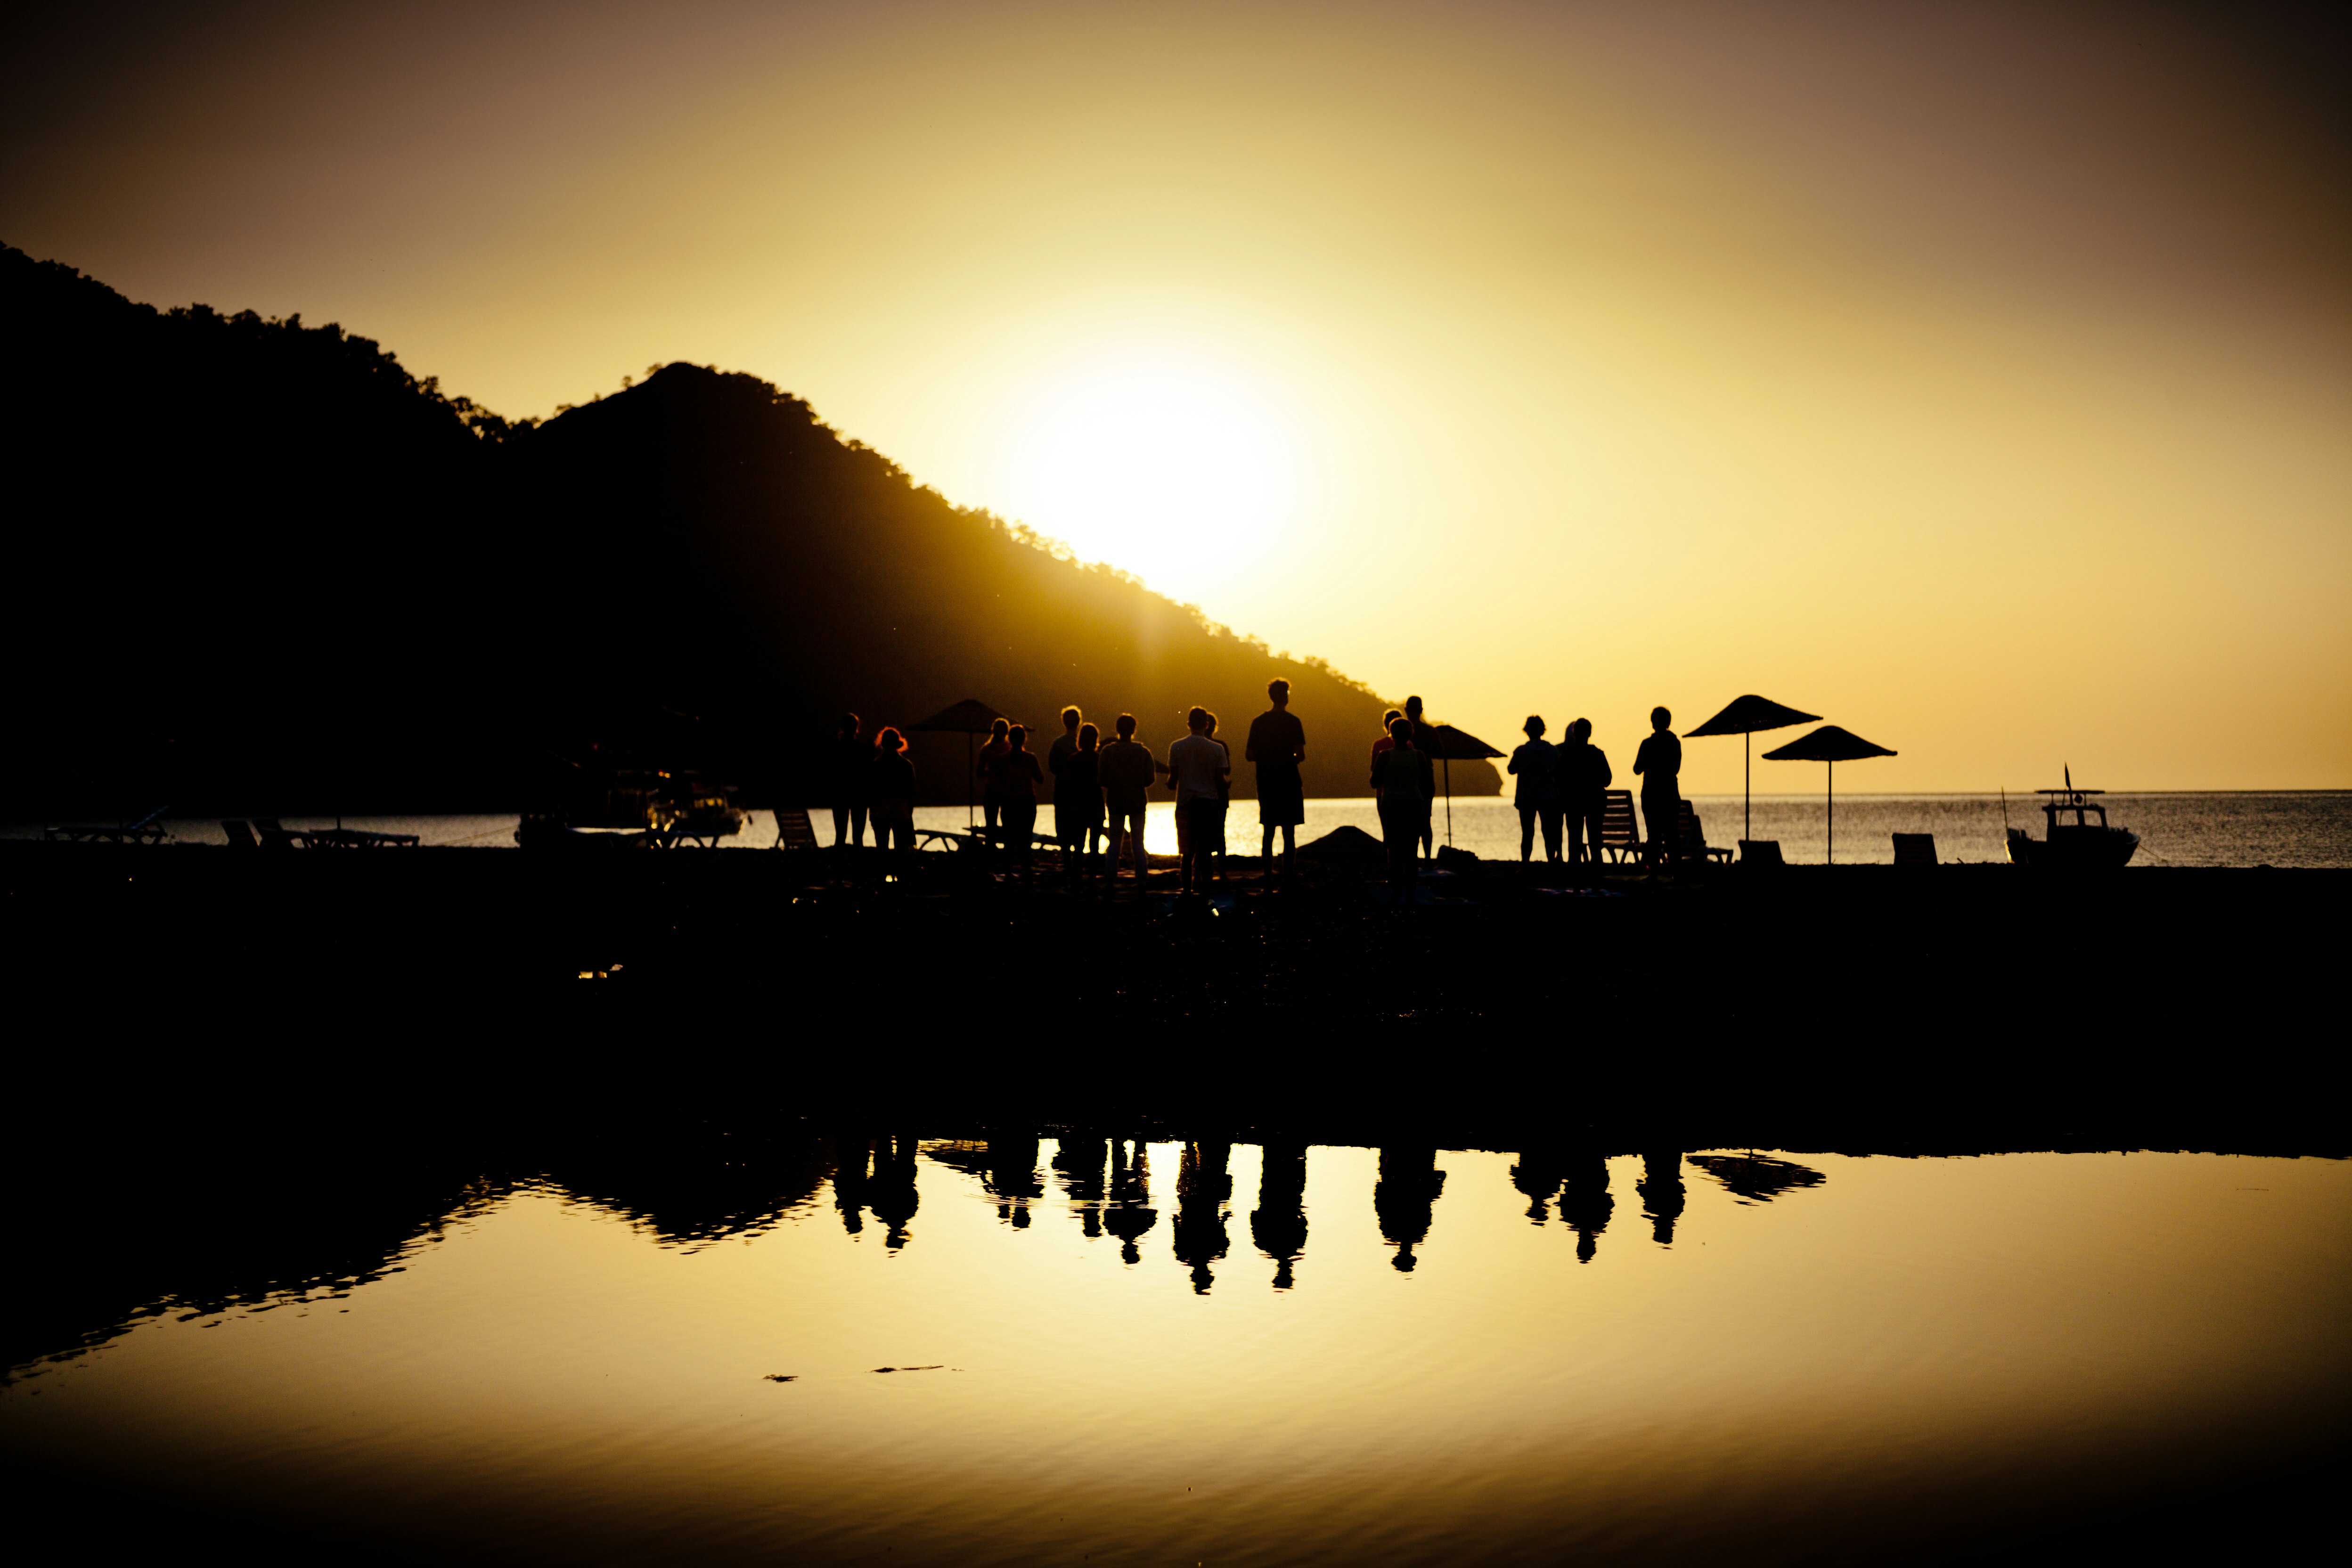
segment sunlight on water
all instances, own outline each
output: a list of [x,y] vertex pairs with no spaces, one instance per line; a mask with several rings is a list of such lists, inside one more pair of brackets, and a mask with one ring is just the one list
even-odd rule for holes
[[348,1295],[147,1321],[89,1355],[31,1370],[0,1401],[7,1447],[158,1477],[219,1500],[500,1553],[575,1560],[1230,1563],[1789,1557],[1827,1513],[1848,1542],[1918,1538],[2063,1490],[2077,1497],[2249,1458],[2312,1421],[2342,1417],[2352,1385],[2352,1168],[2341,1163],[2189,1155],[2019,1155],[1924,1161],[1808,1155],[1612,1159],[1314,1147],[1265,1157],[1255,1146],[1151,1144],[1113,1167],[1102,1141],[926,1143],[910,1162],[800,1187],[725,1224],[666,1218],[660,1202],[585,1201],[551,1177],[512,1188]]

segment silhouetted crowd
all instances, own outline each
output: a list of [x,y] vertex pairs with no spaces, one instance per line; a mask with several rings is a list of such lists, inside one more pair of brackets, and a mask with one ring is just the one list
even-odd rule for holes
[[[1234,763],[1214,713],[1196,706],[1186,714],[1187,732],[1159,757],[1136,739],[1137,719],[1121,713],[1108,742],[1076,706],[1060,713],[1064,731],[1042,758],[1031,750],[1028,728],[998,717],[975,761],[984,840],[1006,851],[1013,876],[1031,877],[1041,799],[1053,804],[1052,837],[1067,877],[1117,879],[1124,864],[1139,882],[1146,873],[1144,826],[1150,791],[1158,784],[1173,793],[1181,889],[1192,893],[1223,879]],[[1539,833],[1548,861],[1594,870],[1605,842],[1638,846],[1629,820],[1614,840],[1605,840],[1612,771],[1586,719],[1574,720],[1559,745],[1546,741],[1546,721],[1530,715],[1508,763],[1521,823],[1521,860],[1529,860]],[[1383,732],[1371,743],[1368,783],[1376,800],[1393,899],[1412,898],[1421,859],[1435,854],[1433,810],[1446,734],[1425,721],[1420,697],[1384,715]],[[868,742],[857,714],[842,718],[831,774],[835,844],[863,845],[869,817],[878,847],[905,853],[913,849],[914,771],[900,731],[886,727]],[[1244,758],[1255,768],[1261,860],[1276,887],[1295,876],[1296,831],[1304,822],[1305,728],[1289,709],[1290,685],[1278,679],[1268,685],[1269,709],[1250,723]],[[1660,707],[1635,758],[1650,863],[1681,844],[1685,831],[1678,785],[1681,750],[1668,710]]]

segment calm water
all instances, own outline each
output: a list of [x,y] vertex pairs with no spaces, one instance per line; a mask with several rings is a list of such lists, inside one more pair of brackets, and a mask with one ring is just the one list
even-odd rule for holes
[[1617,1157],[1023,1140],[902,1142],[867,1172],[864,1144],[824,1143],[748,1203],[695,1203],[674,1169],[488,1182],[363,1277],[144,1318],[88,1354],[26,1367],[0,1396],[0,1442],[16,1455],[423,1547],[520,1560],[1004,1564],[1885,1560],[2031,1516],[2179,1490],[2272,1464],[2352,1413],[2352,1165],[2178,1153],[1909,1160],[1799,1153]]
[[[2352,791],[2117,795],[2105,796],[2113,824],[2137,831],[2143,841],[2133,865],[2352,868]],[[1932,833],[1940,858],[1948,861],[2003,861],[2003,820],[2042,837],[2042,821],[2032,798],[1968,795],[1841,795],[1835,804],[1836,859],[1841,863],[1889,862],[1892,833]],[[1778,839],[1790,862],[1820,863],[1828,857],[1826,809],[1822,795],[1757,795],[1753,803],[1755,837]],[[513,816],[347,818],[350,826],[417,834],[427,843],[513,848]],[[1487,797],[1453,802],[1451,841],[1485,858],[1511,858],[1518,854],[1519,822],[1508,802]],[[1310,800],[1301,843],[1346,823],[1379,834],[1377,813],[1369,798]],[[1741,796],[1694,796],[1710,842],[1729,847],[1743,836]],[[1259,837],[1255,801],[1233,803],[1227,845],[1235,853],[1255,854]],[[1177,853],[1172,805],[1156,801],[1147,821],[1147,844],[1155,854]],[[776,837],[773,815],[761,810],[730,847],[764,847]],[[918,826],[950,830],[965,826],[964,807],[925,807],[917,811]],[[174,837],[193,842],[226,842],[216,820],[172,822]],[[829,813],[813,813],[821,843],[833,841]],[[4,830],[11,837],[38,837],[39,826],[18,824]],[[332,818],[288,818],[288,826],[331,826]],[[1441,842],[1445,835],[1445,804],[1436,810]],[[1050,832],[1050,805],[1040,818]]]

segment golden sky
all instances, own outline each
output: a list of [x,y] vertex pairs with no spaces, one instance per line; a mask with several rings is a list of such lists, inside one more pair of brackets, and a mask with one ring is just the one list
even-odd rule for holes
[[[336,320],[506,415],[545,414],[679,358],[775,380],[955,500],[1017,518],[1282,648],[1309,654],[1507,746],[1526,713],[1589,718],[1622,768],[1657,701],[1687,728],[1746,690],[1816,711],[1902,753],[1840,778],[1853,790],[2020,790],[2075,777],[2111,788],[2352,786],[2352,161],[2321,52],[2285,26],[2212,33],[2192,10],[1998,5],[775,5],[117,7],[6,37],[0,240],[87,269],[136,299]],[[1692,743],[1685,788],[1738,788],[1738,742]],[[1760,787],[1810,792],[1821,770],[1759,763]]]

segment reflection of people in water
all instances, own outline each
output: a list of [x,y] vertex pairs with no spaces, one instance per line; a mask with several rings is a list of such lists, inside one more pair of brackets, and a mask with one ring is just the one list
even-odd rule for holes
[[1078,1212],[1083,1233],[1090,1238],[1102,1235],[1101,1211],[1105,1194],[1106,1141],[1098,1136],[1076,1134],[1060,1139],[1052,1164],[1066,1194]]
[[917,1140],[911,1133],[878,1138],[873,1145],[873,1170],[867,1187],[867,1208],[886,1225],[885,1246],[894,1252],[905,1246],[909,1238],[907,1226],[918,1210],[919,1200],[916,1184]]
[[1190,1265],[1194,1291],[1206,1294],[1213,1281],[1209,1264],[1223,1258],[1228,1250],[1224,1206],[1233,1186],[1228,1170],[1230,1145],[1223,1142],[1187,1142],[1181,1159],[1178,1181],[1178,1207],[1173,1225],[1173,1252],[1178,1260]]
[[1412,1248],[1426,1239],[1433,1222],[1433,1206],[1443,1187],[1446,1173],[1434,1168],[1434,1148],[1383,1148],[1380,1151],[1379,1172],[1373,1193],[1376,1217],[1382,1237],[1399,1249],[1391,1265],[1400,1271],[1410,1272],[1417,1266]]
[[1558,1152],[1550,1149],[1536,1149],[1522,1152],[1510,1171],[1514,1185],[1530,1200],[1526,1216],[1535,1225],[1542,1226],[1548,1218],[1548,1206],[1561,1186],[1564,1172]]
[[1037,1177],[1038,1141],[1033,1134],[990,1138],[988,1142],[989,1172],[984,1184],[988,1192],[998,1199],[997,1216],[1019,1229],[1030,1225],[1029,1200],[1043,1194]]
[[1609,1173],[1605,1157],[1598,1149],[1580,1151],[1569,1161],[1564,1189],[1559,1200],[1560,1218],[1578,1234],[1577,1256],[1580,1263],[1590,1262],[1597,1251],[1597,1237],[1604,1231],[1613,1209],[1613,1199],[1609,1191]]
[[1647,1153],[1643,1157],[1643,1172],[1636,1189],[1644,1205],[1644,1215],[1652,1221],[1654,1238],[1661,1246],[1672,1244],[1675,1221],[1685,1209],[1685,1194],[1681,1174],[1682,1154],[1678,1152]]
[[1113,1139],[1110,1143],[1110,1169],[1108,1205],[1105,1217],[1105,1228],[1122,1241],[1121,1259],[1129,1266],[1139,1262],[1139,1238],[1156,1225],[1157,1212],[1150,1206],[1148,1152],[1142,1142]]
[[1277,1289],[1292,1289],[1294,1263],[1303,1255],[1307,1228],[1303,1202],[1307,1152],[1304,1144],[1266,1144],[1262,1149],[1262,1178],[1257,1207],[1251,1215],[1251,1236],[1255,1246],[1277,1265],[1272,1286]]
[[863,1230],[862,1211],[866,1198],[868,1147],[865,1137],[836,1139],[833,1181],[835,1204],[847,1233],[856,1236]]

